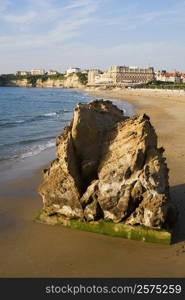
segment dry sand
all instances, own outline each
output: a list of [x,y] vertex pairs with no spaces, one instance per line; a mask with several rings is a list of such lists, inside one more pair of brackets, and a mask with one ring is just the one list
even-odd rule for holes
[[111,92],[99,91],[94,94],[98,96],[123,99],[134,104],[138,112],[144,112],[150,115],[152,123],[155,127],[159,138],[159,145],[163,145],[166,150],[167,163],[170,169],[170,176],[171,194],[180,211],[179,220],[176,225],[174,243],[170,246],[161,245],[110,237],[97,234],[68,229],[61,226],[52,226],[40,224],[33,222],[34,215],[42,207],[42,202],[36,191],[37,187],[41,180],[41,169],[37,170],[28,177],[10,181],[9,184],[1,184],[0,191],[0,277],[185,277],[185,159],[185,97],[159,97],[128,95],[121,92]]

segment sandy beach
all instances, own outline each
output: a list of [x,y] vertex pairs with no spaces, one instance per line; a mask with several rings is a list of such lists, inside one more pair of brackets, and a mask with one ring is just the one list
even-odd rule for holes
[[121,91],[91,91],[91,94],[101,97],[122,99],[134,105],[136,113],[148,113],[159,137],[159,145],[164,147],[168,166],[170,170],[170,178],[171,196],[179,211],[179,218],[174,230],[174,237],[173,244],[169,246],[140,242],[69,229],[58,226],[52,226],[35,223],[33,220],[35,215],[42,206],[42,201],[36,190],[41,181],[42,176],[41,172],[42,166],[54,158],[53,150],[48,150],[44,158],[40,157],[34,158],[29,162],[29,166],[33,164],[38,165],[37,170],[30,168],[30,176],[25,176],[24,171],[28,166],[23,168],[21,177],[16,178],[16,174],[10,178],[2,178],[0,192],[0,277],[185,277],[185,174],[184,170],[185,164],[185,120],[184,116],[185,106],[185,97],[175,95],[171,96],[167,95],[136,94],[125,93]]

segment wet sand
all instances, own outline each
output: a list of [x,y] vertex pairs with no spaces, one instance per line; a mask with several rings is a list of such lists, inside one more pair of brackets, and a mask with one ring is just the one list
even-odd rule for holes
[[17,179],[15,173],[12,178],[8,178],[0,183],[0,277],[185,277],[185,174],[184,170],[185,164],[185,99],[179,98],[175,100],[171,98],[158,98],[122,95],[114,92],[96,92],[96,96],[100,96],[123,99],[135,105],[137,112],[145,112],[150,115],[152,123],[155,127],[159,138],[159,145],[163,145],[166,150],[165,154],[170,171],[170,177],[171,193],[173,200],[177,204],[180,211],[179,220],[175,227],[175,235],[173,244],[168,246],[141,242],[112,237],[65,228],[61,226],[52,226],[35,223],[33,219],[38,210],[42,207],[42,202],[36,190],[41,180],[41,165],[53,157],[52,150],[44,154],[45,158],[40,157],[34,158],[34,164],[39,165],[39,169],[34,170],[31,161],[28,167],[24,166],[23,170],[27,167],[27,177],[23,171]]

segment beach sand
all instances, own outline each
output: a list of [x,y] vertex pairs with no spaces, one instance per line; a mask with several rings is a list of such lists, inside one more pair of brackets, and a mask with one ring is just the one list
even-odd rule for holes
[[[150,116],[159,138],[159,145],[165,148],[165,154],[170,171],[170,177],[171,195],[179,210],[179,219],[175,227],[173,244],[169,246],[142,242],[107,236],[65,228],[61,226],[50,226],[33,222],[34,216],[42,206],[42,201],[36,190],[42,179],[41,167],[54,157],[53,149],[39,156],[32,158],[32,162],[26,163],[22,169],[21,177],[17,178],[15,171],[11,178],[2,178],[0,186],[0,277],[185,277],[185,150],[185,99],[181,97],[153,97],[149,95],[130,95],[117,91],[97,91],[92,93],[100,97],[123,99],[133,104],[137,112],[141,113],[145,112]],[[33,165],[39,166],[36,171]],[[25,176],[25,169],[29,175]]]

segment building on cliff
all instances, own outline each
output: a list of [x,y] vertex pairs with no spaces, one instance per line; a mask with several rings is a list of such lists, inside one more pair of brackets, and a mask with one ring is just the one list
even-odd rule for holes
[[88,74],[89,70],[87,69],[85,69],[80,71],[82,72],[80,73],[84,74]]
[[59,72],[55,70],[49,69],[51,70],[48,70],[47,74],[50,75],[55,75],[59,74]]
[[111,66],[106,73],[107,77],[111,78],[114,82],[115,84],[136,83],[146,83],[151,81],[154,80],[154,69],[153,67],[145,68],[132,67],[124,66]]
[[90,69],[88,72],[88,85],[92,85],[96,84],[96,82],[97,78],[100,78],[98,77],[104,73],[100,70],[98,69]]
[[70,67],[70,68],[66,70],[66,76],[70,75],[71,74],[81,72],[81,69],[77,67]]
[[88,74],[88,84],[92,85],[93,84],[106,84],[106,83],[118,85],[124,85],[130,83],[146,83],[151,81],[154,80],[155,76],[154,69],[153,67],[145,68],[132,67],[124,66],[111,66],[107,71],[103,73],[98,70],[90,70]]
[[29,71],[18,71],[17,70],[16,75],[21,76],[29,75],[32,73]]
[[162,71],[157,71],[155,75],[156,80],[159,81],[166,82],[177,83],[181,83],[182,79],[182,74],[176,71],[171,73],[167,72],[165,71],[167,70],[160,70]]
[[184,83],[185,83],[185,74],[181,74],[181,82]]
[[32,69],[31,71],[31,75],[44,75],[45,74],[45,70],[43,69]]

